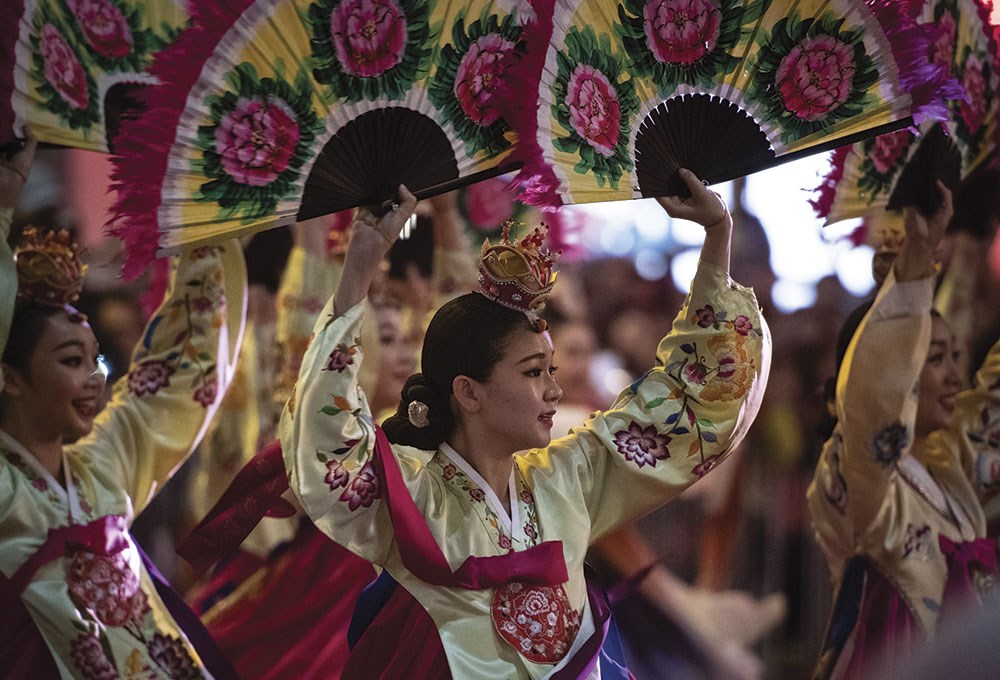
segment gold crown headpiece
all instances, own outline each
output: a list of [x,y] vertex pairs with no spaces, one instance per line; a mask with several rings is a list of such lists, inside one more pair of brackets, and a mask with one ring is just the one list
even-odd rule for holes
[[76,301],[79,297],[87,267],[79,260],[79,246],[71,241],[68,230],[39,232],[35,227],[25,229],[14,252],[18,281],[18,296],[43,304],[62,306]]
[[561,252],[553,253],[542,247],[548,229],[547,224],[535,229],[519,241],[511,241],[510,232],[515,223],[510,219],[503,223],[500,241],[495,246],[486,238],[481,249],[479,285],[478,292],[500,304],[524,313],[533,321],[537,320],[537,313],[543,306],[552,291],[557,275],[551,271]]

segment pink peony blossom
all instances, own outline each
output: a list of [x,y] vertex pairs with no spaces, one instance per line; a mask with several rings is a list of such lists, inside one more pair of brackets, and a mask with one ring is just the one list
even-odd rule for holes
[[717,466],[720,461],[720,455],[716,455],[706,458],[704,461],[697,465],[692,469],[692,473],[699,478],[702,477]]
[[300,136],[300,131],[294,111],[280,98],[269,96],[240,97],[234,109],[221,120],[215,135],[215,149],[221,158],[223,169],[236,182],[252,186],[267,186],[288,168]]
[[937,22],[937,26],[938,34],[933,43],[931,48],[932,52],[931,57],[932,62],[946,66],[950,69],[954,57],[956,25],[955,26],[954,18],[950,12],[945,11]]
[[353,363],[352,353],[346,349],[344,344],[340,344],[332,351],[328,358],[325,370],[338,372],[343,372],[347,367]]
[[89,103],[89,95],[85,72],[78,58],[57,28],[51,24],[46,24],[41,28],[39,49],[44,65],[43,71],[45,79],[72,109],[85,109]]
[[684,368],[683,374],[685,379],[689,382],[700,385],[705,384],[707,374],[707,370],[705,366],[699,363],[688,363]]
[[169,378],[175,371],[173,366],[162,360],[150,360],[138,364],[130,373],[128,377],[128,389],[137,396],[141,396],[145,394],[154,394],[162,387],[170,386]]
[[581,63],[574,70],[569,80],[566,98],[570,113],[570,121],[574,131],[599,153],[607,158],[613,155],[618,142],[621,115],[620,106],[615,89],[605,75],[594,67]]
[[909,130],[903,130],[892,133],[880,135],[875,138],[873,147],[869,156],[876,171],[880,173],[885,173],[895,167],[908,148],[913,136]]
[[743,336],[747,336],[749,332],[753,327],[747,316],[743,315],[738,315],[734,321],[734,330],[739,334]]
[[92,612],[99,621],[110,626],[121,626],[141,618],[147,607],[146,595],[140,590],[139,576],[134,572],[124,554],[101,555],[84,551],[74,553],[67,575],[67,583],[71,599],[81,608]]
[[701,59],[715,48],[719,37],[721,12],[718,6],[711,0],[652,0],[644,6],[644,29],[648,46],[658,62],[665,63],[690,65]]
[[793,48],[790,53],[781,60],[776,73],[776,85],[786,109],[805,121],[815,121],[824,117],[841,105],[850,95],[853,79],[856,69],[853,50],[850,46],[829,35],[819,35],[807,38]]
[[494,123],[501,115],[494,98],[497,90],[503,82],[504,73],[510,63],[515,44],[497,33],[491,33],[477,39],[462,58],[458,67],[454,87],[454,93],[464,113],[476,124],[485,127]]
[[193,399],[204,407],[208,407],[215,402],[218,391],[218,386],[216,378],[211,378],[194,391]]
[[708,303],[705,307],[697,309],[695,313],[695,321],[699,327],[706,328],[713,325],[716,319],[714,308]]
[[127,56],[132,49],[133,37],[124,15],[110,0],[69,0],[70,8],[92,48],[99,54],[111,58],[121,58]]
[[327,471],[324,480],[332,491],[338,488],[347,486],[349,479],[349,473],[338,460],[331,460],[326,463]]
[[657,460],[663,460],[670,457],[668,446],[672,437],[659,434],[653,425],[643,428],[641,424],[632,421],[628,429],[617,432],[614,436],[614,442],[619,452],[624,456],[626,460],[635,462],[638,467],[649,465],[654,468]]
[[106,656],[103,646],[97,637],[83,632],[70,642],[71,656],[76,667],[86,680],[117,680],[120,676],[118,671]]
[[346,0],[338,5],[331,15],[331,31],[341,68],[348,74],[363,77],[376,77],[396,66],[402,59],[406,43],[407,31],[405,15],[395,0]]
[[969,58],[966,63],[964,71],[962,84],[966,91],[968,100],[960,102],[960,114],[967,128],[973,133],[977,132],[983,123],[986,109],[986,100],[985,96],[986,82],[983,72],[982,62],[975,58]]
[[373,468],[370,463],[366,463],[359,471],[341,495],[340,500],[348,503],[349,510],[353,511],[360,507],[370,507],[374,500],[380,498],[378,479]]

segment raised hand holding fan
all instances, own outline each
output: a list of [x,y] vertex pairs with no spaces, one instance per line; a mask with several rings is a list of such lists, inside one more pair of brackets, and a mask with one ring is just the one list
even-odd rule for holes
[[505,118],[506,108],[515,105],[505,74],[523,52],[524,25],[533,15],[529,7],[514,0],[482,0],[461,4],[444,0],[228,0],[195,10],[192,25],[158,61],[152,72],[164,82],[151,94],[149,115],[129,127],[116,174],[121,183],[114,228],[127,241],[127,275],[138,271],[155,255],[354,207],[391,201],[402,182],[421,198],[518,167],[510,157],[515,138]]
[[0,4],[0,145],[11,143],[22,125],[29,124],[41,142],[107,152],[124,113],[136,107],[135,90],[153,81],[147,72],[155,53],[171,42],[188,18],[180,0],[12,0]]
[[537,128],[525,131],[536,135],[541,158],[553,169],[549,187],[558,187],[562,201],[573,203],[684,193],[675,169],[686,166],[710,182],[719,182],[885,130],[907,126],[912,118],[944,111],[935,105],[945,91],[949,75],[927,63],[929,40],[895,0],[848,0],[793,2],[774,0],[627,0],[617,3],[552,0],[553,29],[540,82]]
[[934,182],[939,178],[952,189],[983,167],[995,155],[998,111],[1000,104],[995,27],[990,24],[988,6],[976,0],[932,0],[923,7],[920,20],[932,39],[928,54],[933,63],[948,70],[955,78],[960,91],[948,98],[948,123],[926,123],[917,130],[903,130],[837,149],[833,155],[829,174],[823,180],[813,204],[819,216],[825,218],[827,224],[899,207],[912,202],[923,202],[922,210],[933,212],[935,204],[926,200],[937,195]]

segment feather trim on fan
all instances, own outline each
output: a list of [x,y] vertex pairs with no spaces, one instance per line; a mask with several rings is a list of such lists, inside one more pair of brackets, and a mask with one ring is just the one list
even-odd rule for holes
[[[640,197],[681,190],[676,180],[652,178],[658,171],[668,175],[675,167],[700,165],[701,176],[714,183],[910,124],[913,116],[934,118],[945,112],[939,101],[954,90],[949,73],[928,62],[929,37],[912,20],[911,0],[788,2],[766,0],[625,0],[616,5],[565,0],[538,0],[554,3],[552,34],[541,79],[536,137],[544,160],[554,168],[565,202],[583,202]],[[731,140],[728,148],[719,143],[714,158],[705,151],[706,145],[717,140],[721,131],[688,119],[696,112],[746,129]],[[664,125],[672,126],[674,142],[642,138],[659,135]],[[650,162],[639,163],[640,147]],[[676,147],[679,138],[687,145],[687,152]],[[532,130],[524,127],[519,133],[525,138]],[[650,168],[639,177],[638,166]]]
[[[472,6],[438,0],[254,0],[224,0],[212,8],[196,7],[192,27],[159,57],[152,71],[162,82],[147,99],[151,115],[126,130],[116,173],[120,195],[110,228],[126,240],[126,277],[136,274],[155,256],[361,205],[386,203],[394,198],[398,184],[403,182],[421,198],[517,168],[510,159],[516,138],[504,115],[516,104],[504,95],[507,72],[523,52],[523,24],[532,14],[519,0],[477,0]],[[350,26],[366,12],[377,10],[374,39],[352,35]]]
[[[117,127],[117,121],[108,117],[108,95],[124,85],[146,85],[153,81],[146,73],[155,53],[171,41],[187,17],[181,6],[170,0],[12,0],[0,4],[0,144],[10,142],[15,135],[14,126],[29,124],[42,142],[106,152],[109,148],[109,131]],[[118,113],[112,106],[110,113]]]

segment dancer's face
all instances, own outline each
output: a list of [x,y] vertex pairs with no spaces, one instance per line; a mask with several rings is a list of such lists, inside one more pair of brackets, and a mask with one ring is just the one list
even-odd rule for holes
[[941,317],[934,317],[932,323],[932,335],[927,357],[919,379],[919,392],[917,413],[915,426],[917,436],[925,436],[932,432],[949,426],[955,410],[956,398],[961,386],[961,381],[957,364],[958,352],[953,334],[947,324]]

